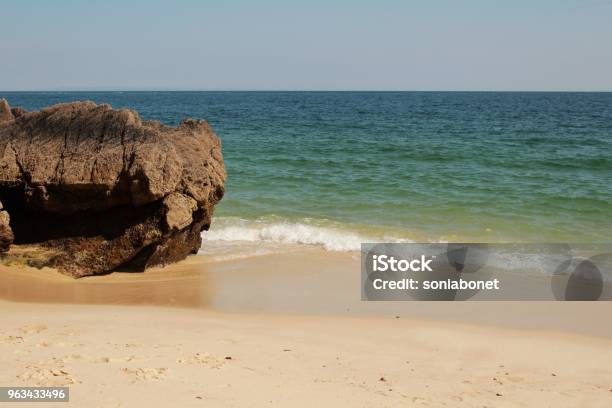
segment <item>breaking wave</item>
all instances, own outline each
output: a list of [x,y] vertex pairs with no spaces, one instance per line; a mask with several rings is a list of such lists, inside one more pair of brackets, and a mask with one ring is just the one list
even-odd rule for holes
[[329,251],[359,251],[362,242],[374,242],[378,241],[393,242],[409,242],[392,237],[369,235],[343,228],[340,224],[328,222],[328,225],[324,225],[324,221],[308,220],[301,222],[296,222],[274,219],[247,220],[233,217],[221,217],[215,219],[209,231],[202,233],[203,241],[208,242],[223,241],[234,242],[238,241],[249,242],[257,242],[279,244],[296,244],[321,246]]

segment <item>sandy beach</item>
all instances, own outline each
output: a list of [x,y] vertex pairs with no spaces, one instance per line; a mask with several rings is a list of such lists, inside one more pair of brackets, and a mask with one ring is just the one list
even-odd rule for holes
[[141,274],[123,273],[74,280],[49,269],[1,268],[4,277],[0,292],[2,315],[0,384],[28,386],[68,385],[71,393],[70,407],[182,406],[363,406],[570,407],[608,407],[612,402],[612,332],[607,322],[611,310],[609,302],[360,302],[356,253],[330,253],[312,247],[281,254],[214,262],[200,255],[166,268],[154,269]]

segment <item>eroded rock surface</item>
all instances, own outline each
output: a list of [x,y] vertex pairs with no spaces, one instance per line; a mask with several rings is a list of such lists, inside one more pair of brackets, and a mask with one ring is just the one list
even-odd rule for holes
[[0,99],[0,122],[9,121],[15,119],[8,103],[5,99]]
[[27,112],[0,106],[3,112],[0,121],[0,199],[11,218],[11,225],[16,245],[37,243],[59,250],[51,263],[63,272],[76,277],[107,272],[120,268],[142,270],[149,266],[175,262],[198,250],[201,244],[200,232],[209,228],[214,205],[223,197],[226,175],[219,140],[205,121],[186,119],[175,129],[153,121],[142,121],[136,111],[114,110],[108,105],[98,105],[92,102],[76,102],[49,107],[37,112]]
[[12,244],[14,238],[10,224],[10,217],[7,212],[3,209],[2,203],[0,201],[0,253],[7,252]]

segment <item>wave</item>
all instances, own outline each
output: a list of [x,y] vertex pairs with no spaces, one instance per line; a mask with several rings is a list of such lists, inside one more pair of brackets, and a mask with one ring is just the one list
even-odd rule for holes
[[299,222],[269,219],[248,220],[231,217],[221,217],[214,220],[210,230],[202,234],[203,241],[213,242],[220,241],[237,242],[235,241],[283,244],[293,244],[321,246],[329,251],[359,251],[363,242],[376,242],[380,241],[391,242],[408,242],[410,241],[391,237],[381,237],[371,236],[353,231],[338,224],[329,222],[329,225],[322,225],[324,221],[307,219]]
[[[288,251],[299,250],[299,245],[319,246],[328,251],[361,251],[361,243],[425,243],[426,241],[400,238],[396,230],[384,230],[352,224],[345,224],[324,220],[305,218],[298,221],[288,220],[279,217],[270,216],[252,220],[235,217],[216,217],[210,229],[202,234],[203,244],[199,252],[213,261],[221,261],[253,257]],[[612,281],[612,256],[609,252],[609,244],[601,247],[584,244],[508,243],[491,243],[486,262],[487,266],[498,271],[550,276],[569,260],[566,270],[571,272],[584,259],[592,258],[601,269],[604,281]],[[429,240],[430,244],[447,244],[447,239]],[[438,254],[443,260],[445,247],[441,246],[442,252]]]

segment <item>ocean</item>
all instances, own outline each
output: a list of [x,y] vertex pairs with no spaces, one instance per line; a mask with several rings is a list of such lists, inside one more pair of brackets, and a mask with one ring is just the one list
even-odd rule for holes
[[226,195],[216,209],[211,230],[203,235],[207,245],[215,250],[248,243],[256,250],[264,243],[276,245],[297,244],[321,245],[329,250],[354,250],[363,242],[609,242],[612,229],[612,93],[400,92],[0,92],[11,105],[33,110],[64,101],[89,100],[137,110],[142,118],[176,126],[184,117],[207,119],[222,141],[228,175]]

